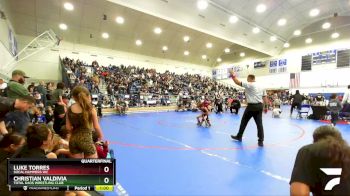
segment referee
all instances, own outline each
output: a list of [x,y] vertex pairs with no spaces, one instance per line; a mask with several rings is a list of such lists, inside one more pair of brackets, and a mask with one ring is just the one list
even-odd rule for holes
[[234,71],[230,69],[231,78],[233,79],[234,83],[245,88],[245,93],[248,104],[247,108],[246,108],[242,118],[238,134],[236,136],[232,135],[231,136],[232,139],[242,142],[242,137],[246,127],[250,119],[253,117],[256,123],[258,131],[258,145],[263,148],[264,134],[263,126],[262,122],[263,102],[267,103],[266,92],[265,90],[256,85],[255,80],[255,76],[253,75],[248,75],[247,80],[247,82],[242,82],[238,80]]

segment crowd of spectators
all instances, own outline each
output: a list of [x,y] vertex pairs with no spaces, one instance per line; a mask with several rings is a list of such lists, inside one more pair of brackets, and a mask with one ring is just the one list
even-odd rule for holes
[[[42,80],[39,84],[31,83],[26,87],[24,86],[27,76],[22,70],[14,70],[10,81],[5,84],[3,80],[1,86],[5,86],[0,92],[0,176],[6,176],[7,168],[7,158],[46,158],[50,159],[65,158],[105,158],[112,155],[109,153],[108,142],[103,141],[103,134],[98,121],[97,112],[91,102],[91,98],[89,90],[82,85],[78,85],[71,90],[63,83],[59,81],[56,85],[51,82],[45,84]],[[0,189],[1,195],[18,195],[18,192],[9,192],[7,187],[5,178],[1,178],[0,185]],[[83,191],[71,194],[75,195],[89,195]],[[58,192],[52,195],[65,195],[65,192]],[[42,195],[39,191],[34,195]]]
[[[99,94],[99,99],[102,106],[117,107],[121,104],[127,105],[127,107],[135,107],[176,104],[179,106],[186,106],[186,109],[190,109],[192,100],[198,102],[206,97],[214,103],[219,102],[219,99],[226,103],[229,98],[235,97],[241,101],[244,99],[244,94],[229,86],[221,84],[211,78],[202,76],[198,74],[178,74],[168,71],[160,73],[154,69],[150,69],[133,66],[126,66],[122,65],[118,66],[113,65],[105,66],[101,66],[98,62],[94,61],[90,64],[84,63],[79,60],[75,60],[63,57],[62,62],[69,76],[72,86],[84,84],[89,89],[92,94]],[[99,85],[106,89],[106,93],[102,93]]]

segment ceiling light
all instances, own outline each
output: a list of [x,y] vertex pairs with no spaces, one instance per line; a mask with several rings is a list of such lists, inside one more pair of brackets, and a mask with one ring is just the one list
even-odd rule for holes
[[206,45],[207,48],[212,48],[213,44],[212,46],[212,43],[208,42]]
[[253,28],[252,32],[256,34],[260,32],[260,29],[258,27],[254,27],[256,28]]
[[115,19],[118,24],[123,24],[124,22],[124,18],[120,16],[117,16],[119,17],[115,17],[117,18]]
[[295,30],[293,34],[296,36],[297,36],[301,35],[301,31],[299,30]]
[[154,33],[159,34],[163,33],[162,32],[162,29],[158,27],[157,26],[154,30]]
[[202,55],[202,59],[207,59],[207,56],[206,55]]
[[187,51],[184,51],[184,55],[188,56],[189,55],[189,51],[185,50]]
[[335,32],[331,35],[331,38],[335,39],[339,37],[341,35],[339,33]]
[[197,3],[197,5],[198,9],[203,10],[207,8],[208,6],[208,2],[205,0],[198,0]]
[[323,24],[322,27],[323,29],[327,29],[331,27],[331,23],[327,22]]
[[190,38],[189,36],[184,36],[183,38],[184,42],[189,42]]
[[163,46],[162,49],[163,51],[167,51],[168,49],[168,47],[167,46]]
[[109,34],[105,32],[103,34],[102,32],[102,36],[104,39],[108,39],[109,38]]
[[135,44],[138,46],[142,45],[142,41],[140,40],[136,40]]
[[284,43],[283,47],[284,46],[286,48],[287,48],[291,45],[288,43]]
[[62,30],[67,30],[67,25],[63,23],[61,23],[60,25],[59,23],[59,28]]
[[244,57],[245,55],[244,51],[243,53],[242,51],[240,54],[240,57]]
[[320,10],[315,8],[315,9],[310,10],[309,15],[309,16],[313,17],[317,16],[320,12]]
[[260,5],[257,5],[256,10],[256,12],[261,13],[265,12],[266,10],[266,5],[262,4],[258,4]]
[[67,2],[65,3],[64,4],[64,8],[69,11],[75,10],[74,9],[74,7],[72,3]]
[[312,43],[313,40],[311,38],[307,38],[305,41],[305,43],[309,44]]
[[270,39],[271,42],[273,42],[277,40],[276,36],[271,36]]
[[284,18],[280,18],[282,19],[279,19],[277,24],[280,26],[284,26],[287,22],[288,21]]
[[225,53],[229,53],[230,51],[230,49],[229,48],[225,48],[224,51]]
[[230,15],[229,22],[232,23],[236,23],[238,21],[238,17],[233,15],[231,17]]
[[217,62],[221,62],[223,60],[221,58],[217,58]]

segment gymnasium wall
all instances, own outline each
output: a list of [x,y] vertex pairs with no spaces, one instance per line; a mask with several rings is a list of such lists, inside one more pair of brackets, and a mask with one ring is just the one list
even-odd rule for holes
[[[257,80],[265,87],[269,89],[276,89],[280,88],[289,89],[290,73],[295,73],[300,72],[300,90],[305,93],[330,92],[344,92],[346,86],[350,84],[350,68],[337,68],[335,63],[316,65],[312,65],[312,71],[305,71],[301,72],[301,60],[302,56],[310,53],[319,52],[326,50],[350,48],[350,39],[344,39],[324,44],[314,44],[284,51],[281,55],[274,57],[263,59],[246,59],[240,62],[224,62],[214,68],[227,68],[233,65],[238,66],[243,70],[239,74],[239,78],[245,81],[248,74],[254,74],[257,76]],[[261,61],[272,60],[275,59],[287,59],[287,72],[285,73],[270,74],[269,71],[269,63],[263,68],[254,69],[254,62]],[[230,79],[226,79],[221,82],[229,83],[233,83]]]

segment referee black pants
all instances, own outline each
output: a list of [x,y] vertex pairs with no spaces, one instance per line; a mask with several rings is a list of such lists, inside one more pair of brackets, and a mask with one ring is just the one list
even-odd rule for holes
[[301,103],[297,103],[293,102],[291,106],[290,113],[291,114],[292,114],[295,107],[297,107],[298,110],[301,110]]
[[248,105],[244,112],[241,122],[239,131],[237,135],[237,137],[242,138],[243,134],[248,123],[251,118],[253,117],[255,121],[257,127],[258,133],[257,131],[258,141],[264,141],[264,133],[262,121],[263,104],[261,103],[257,104],[248,104]]

